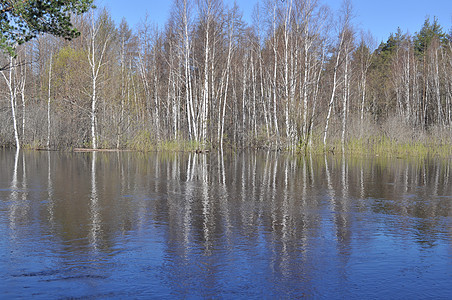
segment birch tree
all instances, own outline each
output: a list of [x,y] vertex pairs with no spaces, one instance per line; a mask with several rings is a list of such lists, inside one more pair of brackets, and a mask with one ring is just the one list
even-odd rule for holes
[[52,67],[53,57],[53,53],[51,53],[50,56],[49,63],[48,82],[48,86],[47,113],[47,149],[50,149],[51,123],[51,87],[52,80],[51,82],[52,76]]
[[192,84],[191,42],[192,18],[192,0],[175,0],[174,4],[173,13],[174,23],[177,24],[178,45],[181,61],[182,68],[180,68],[180,73],[179,77],[182,78],[184,86],[185,102],[186,108],[185,112],[187,120],[188,132],[188,136],[190,140],[198,141],[198,132],[196,122],[194,107]]
[[236,45],[235,40],[236,40],[237,16],[237,6],[234,6],[233,9],[228,12],[227,17],[227,39],[228,43],[226,65],[225,71],[223,73],[220,84],[223,95],[220,99],[220,102],[218,106],[218,122],[217,139],[219,142],[221,149],[223,149],[224,136],[225,122],[226,110],[229,88],[229,83],[231,67],[232,57],[236,49]]
[[273,57],[273,68],[272,70],[273,74],[271,86],[272,92],[272,116],[274,129],[277,140],[277,148],[279,143],[279,131],[278,120],[277,105],[277,101],[278,91],[277,93],[278,85],[277,79],[278,69],[278,49],[279,37],[277,32],[278,22],[277,14],[278,10],[278,0],[270,0],[267,3],[267,7],[270,13],[270,24],[271,28],[270,31],[272,35],[271,43],[272,47]]
[[212,48],[216,46],[212,41],[214,37],[211,36],[213,27],[214,18],[219,17],[219,10],[222,9],[220,0],[198,0],[198,4],[200,24],[204,33],[204,39],[203,50],[204,54],[203,75],[201,97],[200,117],[199,130],[200,133],[199,140],[204,148],[208,139],[207,132],[207,127],[209,119],[210,96],[213,86],[209,86],[209,67],[211,66],[210,61],[212,53],[216,50]]
[[351,7],[349,1],[345,0],[343,3],[344,10],[344,14],[339,21],[338,26],[338,38],[336,43],[334,55],[335,59],[333,73],[332,89],[331,94],[330,100],[328,104],[328,112],[326,117],[324,133],[323,142],[325,148],[326,146],[327,138],[327,134],[334,100],[336,95],[336,91],[338,83],[338,75],[339,67],[342,62],[342,56],[343,54],[347,36],[347,33],[349,30],[351,19]]
[[[317,101],[319,94],[320,82],[322,74],[325,57],[326,38],[329,34],[328,20],[329,16],[328,10],[324,7],[320,6],[317,0],[306,0],[302,1],[296,1],[294,9],[296,16],[297,32],[300,37],[299,45],[302,51],[296,50],[296,58],[300,60],[299,67],[300,78],[299,93],[302,105],[301,144],[306,143],[309,135],[309,141],[312,141],[312,131],[314,124],[314,117],[316,113]],[[309,104],[311,104],[311,115],[308,119]],[[311,98],[311,103],[307,101]]]
[[289,82],[292,82],[292,74],[294,73],[289,72],[289,58],[291,55],[293,50],[291,47],[290,43],[292,39],[291,30],[290,28],[292,11],[292,0],[288,0],[290,1],[286,1],[286,6],[284,9],[284,19],[283,23],[284,29],[283,35],[284,41],[284,91],[285,105],[284,110],[285,120],[286,138],[291,141],[291,135],[292,133],[289,112],[292,102],[292,98],[291,100],[292,93],[290,93],[292,87]]
[[18,94],[20,94],[22,110],[22,139],[25,139],[26,117],[26,93],[25,88],[26,90],[27,74],[27,68],[29,63],[27,60],[27,47],[21,47],[18,58],[18,66],[16,67],[15,78],[17,89]]
[[370,33],[366,34],[361,31],[361,40],[359,45],[354,55],[359,65],[358,67],[359,77],[358,87],[360,98],[360,119],[361,123],[363,122],[366,102],[367,83],[367,79],[370,65],[371,65],[373,54],[372,48],[373,46],[373,40]]
[[0,71],[3,77],[8,88],[12,118],[13,121],[14,137],[17,151],[21,147],[20,143],[16,112],[16,105],[17,87],[14,83],[14,74],[16,67],[16,60],[12,55],[9,59],[9,65],[8,69],[3,69]]
[[98,107],[98,94],[100,75],[100,71],[105,64],[106,64],[105,59],[106,50],[111,38],[111,32],[102,32],[105,34],[101,40],[101,27],[106,25],[107,17],[105,10],[101,16],[100,14],[96,22],[93,12],[91,13],[90,20],[91,25],[89,31],[88,38],[89,42],[88,49],[88,60],[90,68],[91,84],[91,140],[93,149],[98,149],[98,135],[97,131],[98,121],[97,113]]
[[[343,105],[342,118],[342,127],[341,142],[343,148],[345,144],[347,122],[349,113],[350,91],[350,85],[351,69],[350,67],[351,53],[353,50],[354,38],[354,34],[351,28],[347,28],[346,36],[346,40],[344,44],[344,65],[343,88],[343,100],[342,107]],[[346,15],[351,8],[351,7],[347,7]]]

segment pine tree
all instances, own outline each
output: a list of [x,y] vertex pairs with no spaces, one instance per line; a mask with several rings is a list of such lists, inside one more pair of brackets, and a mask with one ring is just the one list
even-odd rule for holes
[[24,1],[0,1],[0,49],[15,57],[15,47],[34,38],[41,33],[46,33],[70,39],[77,37],[80,33],[72,26],[71,19],[71,14],[81,14],[93,7],[93,0],[28,0]]
[[433,23],[430,23],[429,17],[427,17],[422,28],[421,28],[420,32],[415,34],[414,41],[414,47],[416,55],[423,55],[427,49],[430,45],[434,38],[437,38],[442,44],[446,42],[446,35],[443,31],[442,27],[438,24],[438,20],[435,16]]

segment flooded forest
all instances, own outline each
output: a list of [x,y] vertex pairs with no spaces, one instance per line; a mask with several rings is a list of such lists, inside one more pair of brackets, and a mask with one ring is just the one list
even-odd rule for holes
[[437,17],[426,17],[417,32],[409,33],[396,28],[382,43],[357,25],[351,1],[345,0],[336,11],[320,0],[261,0],[248,21],[238,6],[222,0],[173,0],[165,26],[157,26],[149,16],[133,27],[124,19],[118,23],[109,11],[91,0],[0,1],[0,298],[47,299],[210,299],[214,298],[279,299],[449,299],[452,290],[452,28],[443,27]]
[[287,150],[322,147],[330,149],[338,145],[345,147],[393,143],[411,146],[425,143],[438,145],[451,144],[452,100],[452,36],[449,28],[444,29],[436,17],[427,17],[419,31],[411,34],[396,28],[386,41],[379,43],[367,32],[354,23],[352,2],[345,1],[339,10],[334,11],[319,0],[262,1],[254,10],[252,21],[246,22],[239,7],[226,5],[222,0],[174,0],[167,22],[161,29],[147,17],[133,28],[124,20],[116,25],[107,9],[101,7],[72,19],[80,37],[69,41],[46,34],[17,47],[15,58],[3,53],[0,58],[0,144],[4,147],[41,149],[104,148],[145,150],[162,149],[258,148]]

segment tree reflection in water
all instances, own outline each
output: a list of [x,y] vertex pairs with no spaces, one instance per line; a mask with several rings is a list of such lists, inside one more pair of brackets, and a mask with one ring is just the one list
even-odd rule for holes
[[[441,296],[452,291],[447,281],[452,274],[450,254],[452,249],[452,187],[450,183],[450,160],[428,159],[394,160],[379,158],[356,158],[332,156],[317,156],[295,157],[269,152],[230,154],[154,153],[52,153],[1,151],[0,162],[4,167],[0,173],[0,202],[0,221],[4,232],[0,240],[1,253],[9,253],[0,257],[1,279],[6,283],[19,288],[27,285],[52,297],[89,297],[106,291],[114,297],[121,297],[126,292],[133,297],[149,296],[206,297],[310,297],[349,296],[374,297],[382,294],[404,296]],[[83,278],[83,289],[69,290],[79,285],[66,278]],[[24,297],[29,295],[22,287],[16,295]],[[36,264],[36,253],[42,261]],[[58,289],[52,284],[58,280]]]

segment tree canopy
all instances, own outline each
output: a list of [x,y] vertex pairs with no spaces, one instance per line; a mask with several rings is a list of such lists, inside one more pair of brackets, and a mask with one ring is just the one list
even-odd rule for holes
[[[78,35],[74,27],[80,31],[80,37],[66,43],[48,33],[40,36],[39,41],[16,46],[16,60],[1,52],[0,62],[6,66],[0,73],[0,146],[29,145],[58,149],[81,147],[130,149],[143,150],[170,146],[182,149],[230,146],[234,148],[287,149],[305,149],[312,146],[330,147],[339,142],[345,147],[356,139],[364,149],[374,141],[389,139],[410,145],[435,133],[442,143],[452,143],[452,42],[436,18],[427,18],[416,34],[405,33],[399,28],[377,47],[370,33],[362,33],[359,39],[357,29],[350,19],[353,13],[346,1],[344,10],[335,15],[314,0],[268,1],[262,8],[257,7],[253,24],[247,24],[237,7],[228,7],[223,0],[175,0],[168,22],[162,31],[147,18],[133,29],[124,21],[116,25],[107,9],[75,17],[75,13],[91,9],[93,2],[50,2],[46,5],[61,5],[38,10],[31,0],[16,0],[15,5],[1,4],[4,39],[11,47],[39,32],[48,32],[70,38]],[[74,26],[65,23],[55,26],[58,19],[52,9],[66,17]],[[4,27],[14,25],[18,36],[14,36]],[[19,20],[30,31],[20,32]],[[39,20],[33,20],[32,13],[42,16]],[[47,118],[43,118],[43,111],[47,111]],[[35,23],[25,22],[31,18]]]
[[94,7],[93,0],[6,0],[0,2],[0,48],[11,55],[15,55],[15,47],[33,38],[42,33],[47,33],[69,39],[76,37],[80,34],[73,26],[71,22],[71,14],[81,14]]
[[446,40],[446,36],[436,17],[434,18],[433,23],[431,23],[429,17],[427,17],[422,28],[419,33],[415,33],[414,44],[415,50],[417,54],[423,54],[430,44],[434,38],[438,39],[443,44]]

